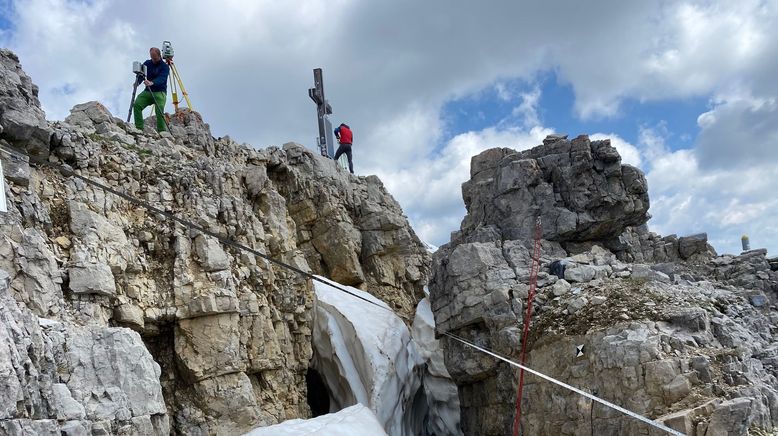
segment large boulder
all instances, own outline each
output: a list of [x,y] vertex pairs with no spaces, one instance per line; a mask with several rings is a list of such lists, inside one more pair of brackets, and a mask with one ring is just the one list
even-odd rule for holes
[[492,225],[498,228],[504,239],[532,239],[536,216],[542,218],[544,239],[556,241],[579,241],[602,240],[619,236],[626,227],[640,225],[648,220],[649,201],[646,179],[640,170],[628,165],[622,165],[620,157],[608,140],[592,141],[585,135],[569,141],[560,137],[532,149],[520,152],[505,148],[489,149],[471,159],[471,179],[463,184],[462,188],[467,214],[462,223],[461,234],[465,238],[479,227]]
[[80,327],[38,317],[9,295],[9,275],[0,269],[0,387],[0,434],[83,434],[68,432],[75,425],[88,429],[101,422],[123,423],[130,434],[169,434],[168,416],[160,384],[160,367],[152,358],[138,333],[122,328]]
[[38,88],[22,69],[17,56],[9,50],[0,48],[0,134],[15,145],[25,148],[31,154],[41,156],[48,155],[53,130],[48,125],[38,97]]

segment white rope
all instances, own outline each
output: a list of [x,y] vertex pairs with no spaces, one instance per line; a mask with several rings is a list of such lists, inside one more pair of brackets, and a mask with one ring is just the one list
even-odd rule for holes
[[685,434],[631,411],[572,386],[520,364],[481,347],[450,333],[446,332],[443,334],[477,350],[503,361],[511,365],[522,369],[544,379],[613,409],[654,427],[676,436],[685,436]]

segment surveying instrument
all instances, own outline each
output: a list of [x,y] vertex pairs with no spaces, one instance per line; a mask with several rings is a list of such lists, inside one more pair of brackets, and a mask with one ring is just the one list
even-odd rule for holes
[[177,68],[173,61],[174,51],[170,41],[163,41],[162,54],[163,59],[168,64],[170,71],[169,77],[173,80],[169,80],[173,100],[174,110],[177,114],[179,110],[178,89],[180,87],[183,96],[190,111],[194,111],[192,105]]

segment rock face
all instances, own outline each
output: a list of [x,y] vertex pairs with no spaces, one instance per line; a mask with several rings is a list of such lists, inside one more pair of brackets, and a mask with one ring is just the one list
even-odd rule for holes
[[327,276],[339,283],[366,289],[387,303],[410,324],[417,302],[422,298],[429,262],[426,250],[407,222],[398,203],[391,197],[378,177],[355,178],[342,171],[338,171],[329,161],[316,158],[308,149],[287,143],[282,150],[276,150],[267,154],[266,168],[249,169],[246,173],[246,182],[253,191],[260,191],[269,180],[285,198],[289,214],[294,220],[298,245],[308,264],[315,273]]
[[[691,435],[743,435],[750,429],[770,430],[778,426],[778,374],[775,363],[778,338],[778,276],[763,251],[717,257],[704,234],[661,237],[646,228],[648,202],[645,180],[638,170],[621,164],[617,153],[605,142],[553,137],[534,149],[519,153],[506,149],[490,149],[472,159],[471,179],[462,186],[468,213],[459,232],[433,255],[430,298],[438,333],[451,332],[517,360],[529,281],[535,216],[540,216],[543,224],[538,291],[534,303],[528,350],[529,366]],[[510,367],[442,336],[441,341],[448,371],[458,386],[464,434],[502,435],[510,433],[515,412],[517,373]],[[655,434],[646,425],[533,377],[526,378],[521,419],[525,434]],[[575,352],[578,345],[585,345],[582,357]]]
[[643,224],[647,221],[649,204],[645,177],[637,168],[621,164],[621,158],[608,140],[591,141],[584,135],[570,141],[560,138],[521,153],[510,149],[490,149],[472,158],[471,167],[471,179],[462,185],[463,198],[468,212],[462,224],[462,236],[471,235],[483,226],[493,226],[506,240],[524,239],[533,232],[536,216],[540,216],[544,224],[543,239],[555,241],[581,241],[602,240],[618,236],[625,227]]
[[[703,233],[680,238],[676,235],[661,236],[648,230],[646,225],[635,227],[629,227],[619,236],[603,242],[605,247],[617,254],[620,260],[630,262],[642,262],[659,263],[684,261],[694,263],[706,263],[712,256],[716,256],[716,252],[711,245],[707,243],[707,234]],[[587,249],[589,244],[578,244],[577,248],[568,244],[569,249],[580,251]]]
[[37,317],[33,312],[11,296],[9,275],[0,269],[0,376],[0,434],[98,434],[101,430],[110,433],[166,434],[170,431],[168,417],[159,381],[160,367],[152,358],[138,333],[122,328],[79,327]]
[[[27,165],[18,177],[7,178],[9,213],[0,214],[0,268],[9,274],[6,305],[16,304],[27,317],[21,322],[46,358],[33,357],[15,332],[0,350],[0,362],[13,362],[3,386],[22,386],[11,395],[0,394],[0,424],[15,434],[58,433],[65,424],[69,434],[82,434],[82,427],[95,434],[167,434],[168,427],[181,434],[234,434],[289,419],[310,416],[305,379],[312,355],[313,290],[310,280],[251,254],[223,246],[212,237],[174,223],[105,191],[47,168]],[[0,119],[4,130],[25,91],[28,123],[17,123],[19,134],[0,133],[0,142],[33,151],[41,129],[54,132],[45,149],[52,163],[68,166],[83,175],[305,271],[312,271],[362,285],[375,284],[376,294],[410,315],[426,280],[429,257],[397,205],[377,179],[351,176],[296,143],[259,151],[224,138],[215,140],[198,114],[187,112],[171,118],[171,133],[142,132],[116,118],[96,101],[75,107],[65,122],[45,123],[31,84],[11,55],[3,51],[1,78],[20,83],[0,99]],[[45,386],[29,386],[28,371],[46,374]],[[97,363],[109,363],[116,377],[103,375]],[[69,352],[46,352],[60,344],[67,344]],[[14,360],[20,349],[29,363]],[[55,407],[47,398],[62,400]]]
[[52,132],[47,123],[38,98],[38,88],[23,71],[15,54],[6,49],[0,49],[0,94],[0,137],[26,149],[29,153],[37,155],[48,155],[50,140]]

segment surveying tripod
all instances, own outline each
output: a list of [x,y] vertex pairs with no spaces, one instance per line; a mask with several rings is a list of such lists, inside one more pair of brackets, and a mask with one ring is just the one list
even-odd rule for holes
[[189,109],[193,111],[193,108],[187,92],[181,79],[177,68],[173,61],[174,53],[172,45],[170,41],[163,41],[162,53],[164,61],[168,64],[170,72],[169,76],[173,80],[169,80],[173,100],[174,110],[177,113],[179,109],[178,90],[179,86]]

